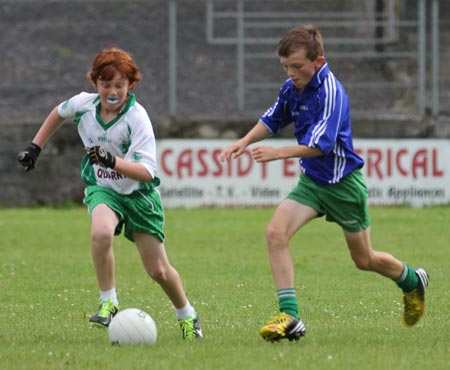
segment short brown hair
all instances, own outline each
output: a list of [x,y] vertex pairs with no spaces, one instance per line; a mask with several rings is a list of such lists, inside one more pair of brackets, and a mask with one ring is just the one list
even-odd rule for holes
[[319,56],[324,56],[323,38],[317,27],[310,25],[296,27],[288,31],[279,42],[278,49],[278,55],[281,57],[287,57],[299,49],[304,48],[306,51],[306,57],[313,62]]
[[109,49],[105,49],[98,53],[95,58],[91,70],[87,73],[87,77],[94,83],[96,83],[98,79],[108,81],[113,79],[115,73],[118,72],[124,77],[129,80],[130,89],[133,89],[142,77],[137,66],[134,61],[130,53],[117,48],[111,48]]

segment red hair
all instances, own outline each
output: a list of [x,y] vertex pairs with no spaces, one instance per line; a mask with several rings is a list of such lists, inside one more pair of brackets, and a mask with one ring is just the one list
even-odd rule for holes
[[91,70],[86,74],[89,80],[96,84],[98,79],[108,81],[113,79],[116,72],[119,72],[123,77],[128,79],[130,89],[134,89],[136,85],[142,78],[141,74],[130,53],[129,53],[117,48],[104,49],[95,56]]

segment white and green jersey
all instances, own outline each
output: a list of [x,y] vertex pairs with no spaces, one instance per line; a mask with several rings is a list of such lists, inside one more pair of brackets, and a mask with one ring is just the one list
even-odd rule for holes
[[130,94],[128,101],[114,120],[105,124],[100,117],[99,113],[100,105],[100,98],[98,94],[82,92],[63,102],[58,107],[58,114],[64,118],[72,118],[78,126],[78,132],[85,147],[101,145],[113,155],[118,156],[126,160],[140,163],[145,167],[154,179],[153,183],[144,183],[131,179],[112,169],[102,167],[98,165],[91,165],[87,156],[84,157],[81,166],[81,175],[84,182],[88,185],[99,185],[112,189],[121,194],[129,194],[138,189],[150,188],[158,184],[159,180],[155,176],[157,167],[155,137],[150,119],[144,107],[137,103],[134,94]]

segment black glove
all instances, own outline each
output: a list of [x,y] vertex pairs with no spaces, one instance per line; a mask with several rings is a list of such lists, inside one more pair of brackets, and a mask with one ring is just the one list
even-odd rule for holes
[[24,167],[26,171],[29,171],[35,168],[37,164],[39,155],[41,151],[41,148],[37,145],[33,143],[29,143],[31,144],[23,151],[18,154],[18,160],[20,164]]
[[112,168],[112,170],[115,166],[116,162],[115,156],[114,156],[110,153],[102,146],[92,146],[94,147],[85,148],[86,151],[88,155],[90,163],[92,164],[96,164],[106,168]]

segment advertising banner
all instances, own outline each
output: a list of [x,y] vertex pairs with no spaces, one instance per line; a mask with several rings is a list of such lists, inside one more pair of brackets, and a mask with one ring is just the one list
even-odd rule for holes
[[[236,206],[277,205],[291,190],[297,183],[300,172],[300,166],[296,158],[260,164],[252,159],[250,151],[253,145],[237,159],[223,163],[219,159],[220,152],[233,142],[228,140],[213,140],[165,139],[157,143],[158,159],[158,175],[161,179],[160,191],[165,207]],[[365,165],[362,170],[365,176],[369,194],[369,205],[398,205],[405,204],[418,207],[426,205],[450,204],[450,140],[428,139],[405,140],[367,139],[354,139],[355,151],[365,159]],[[277,147],[297,145],[295,141],[287,139],[271,139],[262,141],[262,145]]]

